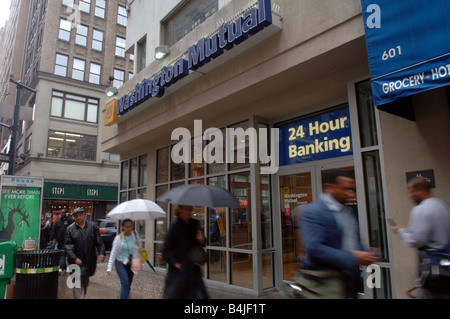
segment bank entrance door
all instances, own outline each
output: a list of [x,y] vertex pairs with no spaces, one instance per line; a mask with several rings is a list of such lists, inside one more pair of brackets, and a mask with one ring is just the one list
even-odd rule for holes
[[[295,271],[299,266],[299,261],[303,255],[302,240],[300,232],[300,224],[298,219],[301,207],[316,200],[322,191],[323,178],[329,170],[337,168],[347,170],[351,176],[354,176],[354,169],[352,160],[343,162],[318,165],[313,165],[289,169],[284,172],[280,172],[279,177],[280,211],[282,246],[283,272],[283,279],[290,281],[294,280]],[[348,200],[346,205],[351,206],[357,217],[357,207],[356,194]]]

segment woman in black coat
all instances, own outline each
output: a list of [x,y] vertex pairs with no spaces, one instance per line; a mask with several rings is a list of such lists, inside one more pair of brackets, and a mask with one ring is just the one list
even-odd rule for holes
[[204,299],[208,298],[205,286],[202,279],[201,270],[199,266],[206,261],[206,254],[202,247],[205,241],[204,235],[198,220],[192,218],[193,206],[179,206],[176,211],[177,219],[170,227],[166,236],[162,251],[162,255],[164,259],[169,265],[163,296],[164,299]]

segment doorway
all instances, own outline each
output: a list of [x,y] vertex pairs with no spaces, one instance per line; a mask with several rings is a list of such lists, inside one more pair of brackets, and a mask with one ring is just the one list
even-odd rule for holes
[[[333,169],[342,169],[348,171],[349,175],[354,177],[354,169],[352,160],[343,162],[302,166],[288,169],[279,173],[278,184],[279,182],[279,194],[281,230],[282,266],[283,269],[282,274],[283,280],[289,281],[293,281],[296,269],[300,266],[299,262],[304,255],[300,230],[299,216],[301,212],[302,207],[318,199],[322,191],[324,177],[326,173]],[[345,205],[350,207],[358,219],[357,204],[357,196],[354,192]]]

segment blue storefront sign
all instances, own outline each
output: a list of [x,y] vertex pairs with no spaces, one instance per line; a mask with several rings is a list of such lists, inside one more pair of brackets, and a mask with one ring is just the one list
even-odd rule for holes
[[378,106],[418,93],[444,86],[450,85],[450,0],[403,0],[399,1],[385,0],[361,0],[365,27],[367,47],[374,99],[374,104]]
[[280,131],[279,156],[280,166],[290,165],[295,164],[331,158],[349,155],[353,154],[351,135],[350,116],[348,108],[340,109],[279,126]]
[[158,98],[163,97],[165,93],[165,89],[169,87],[185,77],[190,75],[190,71],[194,71],[222,55],[225,51],[230,50],[235,46],[272,24],[272,5],[271,0],[258,0],[257,6],[248,10],[245,14],[229,24],[223,22],[216,34],[208,38],[202,38],[188,49],[188,59],[181,58],[174,63],[161,69],[160,73],[155,76],[151,79],[145,79],[136,85],[135,90],[119,98],[117,102],[117,115],[123,115],[144,102],[151,98]]

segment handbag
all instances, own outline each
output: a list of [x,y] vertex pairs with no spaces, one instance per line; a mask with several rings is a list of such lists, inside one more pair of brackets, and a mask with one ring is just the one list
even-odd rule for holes
[[196,245],[191,249],[190,254],[190,259],[193,264],[200,265],[200,266],[207,262],[208,258],[206,251],[200,245]]
[[294,293],[295,297],[301,299],[345,299],[345,288],[342,276],[337,270],[314,270],[298,269],[294,278],[296,283]]
[[442,249],[419,249],[419,283],[424,288],[447,294],[450,293],[450,242]]

